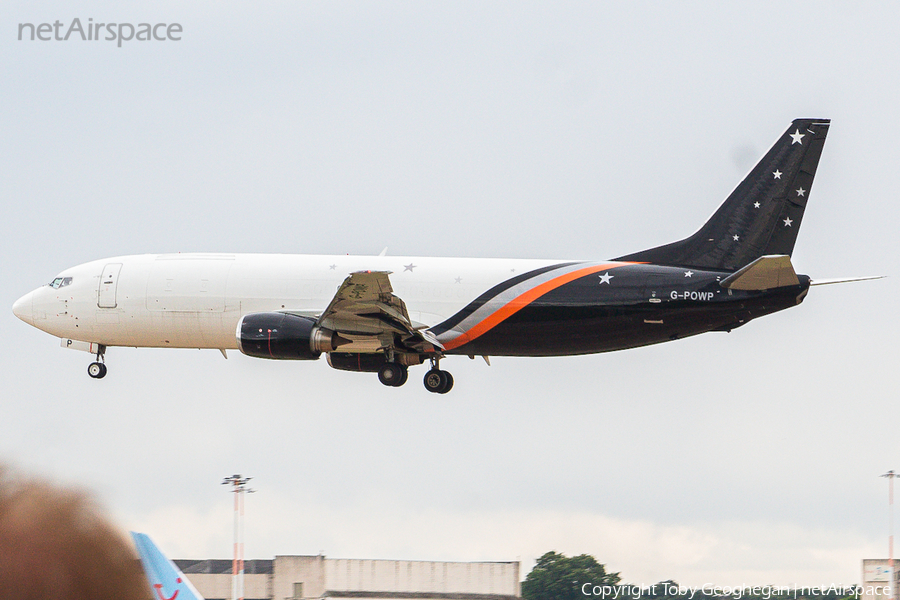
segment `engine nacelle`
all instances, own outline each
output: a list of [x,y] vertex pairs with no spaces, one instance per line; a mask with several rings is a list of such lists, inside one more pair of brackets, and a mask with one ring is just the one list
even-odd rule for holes
[[[327,356],[327,362],[333,369],[358,372],[378,372],[383,365],[387,363],[387,356],[383,353],[364,353],[330,352]],[[412,366],[420,364],[426,360],[424,356],[416,354],[396,354],[396,362],[406,366]]]
[[359,372],[377,372],[387,361],[385,354],[381,353],[358,353],[332,352],[327,355],[327,363],[333,368],[339,370]]
[[293,360],[317,360],[322,352],[330,352],[334,350],[334,332],[317,327],[314,319],[278,312],[248,314],[241,318],[237,326],[236,335],[239,348],[243,354],[259,358]]

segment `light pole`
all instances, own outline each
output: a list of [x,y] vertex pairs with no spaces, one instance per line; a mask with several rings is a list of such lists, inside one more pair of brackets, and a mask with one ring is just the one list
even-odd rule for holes
[[892,470],[880,476],[889,479],[889,560],[888,564],[889,568],[889,596],[888,600],[894,600],[895,596],[895,578],[893,556],[893,528],[894,524],[893,509],[893,479],[898,475]]
[[234,547],[232,591],[232,600],[243,600],[244,588],[244,558],[243,535],[244,493],[255,493],[254,489],[247,489],[246,484],[253,478],[249,477],[242,477],[239,473],[223,479],[222,485],[231,485],[234,496]]

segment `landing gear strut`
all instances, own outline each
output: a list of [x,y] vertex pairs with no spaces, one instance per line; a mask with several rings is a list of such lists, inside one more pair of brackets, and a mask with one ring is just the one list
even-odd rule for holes
[[429,392],[443,394],[448,393],[453,386],[453,378],[450,373],[439,369],[439,364],[438,359],[432,359],[432,368],[426,374],[423,382],[425,387]]
[[402,386],[408,380],[408,370],[406,366],[398,363],[388,362],[381,367],[378,372],[379,381],[386,386],[395,387]]
[[87,368],[89,376],[95,379],[101,379],[107,375],[107,368],[104,362],[105,350],[105,346],[100,346],[100,350],[96,353],[96,361],[91,363]]

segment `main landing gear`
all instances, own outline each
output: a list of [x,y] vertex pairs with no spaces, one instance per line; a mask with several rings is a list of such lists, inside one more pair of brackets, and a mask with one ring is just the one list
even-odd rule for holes
[[453,378],[450,373],[436,368],[433,368],[426,373],[424,380],[424,386],[429,392],[443,394],[449,392],[453,385]]
[[423,382],[425,387],[429,392],[443,394],[449,392],[453,386],[453,378],[450,373],[439,369],[439,357],[431,359],[431,368],[426,374]]
[[388,362],[381,367],[378,372],[379,381],[386,386],[395,387],[403,386],[408,379],[408,369],[406,365],[392,362]]
[[90,377],[96,379],[101,379],[107,375],[107,368],[104,361],[105,347],[101,346],[101,350],[97,351],[96,358],[97,360],[89,365],[87,370]]
[[[426,374],[423,382],[425,387],[429,392],[443,394],[449,392],[453,385],[453,378],[450,373],[439,369],[438,359],[432,357],[431,362],[431,368]],[[391,387],[398,387],[404,385],[408,379],[408,369],[406,365],[394,362],[386,362],[378,369],[378,377],[380,382],[385,385]]]

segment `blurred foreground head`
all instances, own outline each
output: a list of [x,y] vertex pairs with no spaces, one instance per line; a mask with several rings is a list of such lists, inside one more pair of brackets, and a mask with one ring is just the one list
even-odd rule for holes
[[150,596],[148,585],[132,547],[102,515],[94,501],[83,492],[59,487],[43,481],[19,475],[0,464],[0,600],[88,600],[148,600]]

